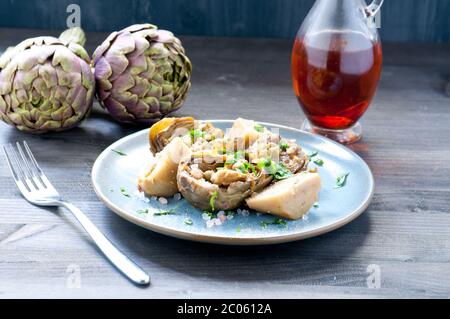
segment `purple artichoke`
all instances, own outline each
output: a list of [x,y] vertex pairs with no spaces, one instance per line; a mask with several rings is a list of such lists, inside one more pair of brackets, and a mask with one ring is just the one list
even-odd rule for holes
[[38,37],[25,40],[13,48],[8,49],[0,59],[0,119],[22,131],[37,133],[66,130],[78,125],[88,114],[92,106],[95,89],[95,80],[90,67],[90,58],[82,46],[85,41],[84,32],[79,28],[73,28],[62,33],[60,38],[48,37]]
[[153,123],[176,109],[180,108],[187,96],[190,84],[192,66],[186,55],[179,39],[174,36],[170,31],[158,30],[156,26],[149,24],[132,25],[120,31],[112,33],[94,52],[93,61],[95,69],[94,73],[97,85],[96,94],[101,103],[118,122],[147,124]]

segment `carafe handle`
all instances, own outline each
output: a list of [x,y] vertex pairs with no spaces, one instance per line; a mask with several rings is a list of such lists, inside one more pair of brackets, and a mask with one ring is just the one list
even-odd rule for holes
[[366,7],[366,13],[368,17],[373,17],[377,14],[381,7],[384,1],[385,0],[373,0],[371,4]]

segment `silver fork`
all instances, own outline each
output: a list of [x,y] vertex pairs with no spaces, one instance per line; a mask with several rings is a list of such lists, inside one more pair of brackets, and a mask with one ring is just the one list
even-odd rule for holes
[[22,149],[20,142],[16,142],[17,151],[11,143],[7,146],[3,146],[9,167],[14,178],[16,184],[23,196],[30,202],[36,205],[43,206],[49,206],[64,207],[72,213],[106,257],[125,275],[133,282],[140,285],[146,285],[150,283],[150,279],[149,275],[114,246],[90,220],[82,211],[72,204],[64,200],[50,182],[41,169],[26,142],[24,140]]

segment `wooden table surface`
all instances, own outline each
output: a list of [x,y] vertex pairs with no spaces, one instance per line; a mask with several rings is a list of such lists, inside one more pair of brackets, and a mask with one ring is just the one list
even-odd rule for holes
[[[372,203],[365,213],[352,223],[334,232],[315,238],[288,244],[260,247],[228,247],[189,242],[171,238],[140,228],[116,216],[98,200],[91,186],[91,167],[102,150],[118,139],[140,129],[118,125],[96,106],[94,114],[78,128],[63,133],[34,136],[22,133],[0,122],[0,144],[26,139],[51,180],[65,197],[77,204],[112,241],[151,274],[153,284],[145,289],[133,286],[102,257],[68,212],[35,207],[24,200],[18,192],[2,155],[0,159],[0,297],[78,298],[83,297],[194,298],[205,297],[222,298],[265,297],[269,298],[330,297],[450,297],[450,98],[445,95],[445,87],[450,77],[450,45],[410,44],[385,44],[384,48],[384,69],[377,96],[363,120],[364,140],[350,147],[367,161],[375,176],[376,188]],[[194,66],[192,90],[184,106],[176,115],[192,115],[200,119],[244,117],[299,127],[304,119],[292,91],[289,66],[291,41],[285,40],[182,37],[183,42]],[[27,37],[47,33],[43,31],[0,29],[0,51]],[[92,51],[106,34],[88,34],[88,50]],[[371,280],[380,277],[380,287]]]

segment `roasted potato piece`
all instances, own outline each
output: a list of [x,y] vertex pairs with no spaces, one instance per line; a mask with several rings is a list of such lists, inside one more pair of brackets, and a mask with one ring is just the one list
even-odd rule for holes
[[176,176],[178,170],[178,166],[182,158],[190,156],[190,149],[179,137],[175,137],[161,152],[156,154],[152,161],[150,168],[143,172],[138,178],[138,185],[140,189],[149,195],[166,197],[171,196],[178,192]]
[[320,176],[316,173],[302,172],[284,180],[275,183],[266,188],[259,193],[255,193],[246,200],[247,205],[252,209],[257,211],[271,214],[286,218],[295,220],[300,218],[310,210],[314,203],[318,201],[318,195],[320,190],[321,184]]

